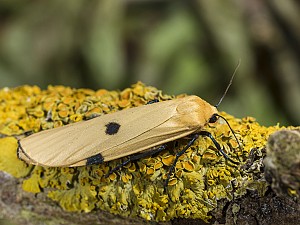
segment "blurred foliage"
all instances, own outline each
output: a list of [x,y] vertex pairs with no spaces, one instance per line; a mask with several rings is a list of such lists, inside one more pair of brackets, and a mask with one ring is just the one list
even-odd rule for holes
[[16,224],[12,223],[8,220],[4,219],[0,219],[0,225],[14,225]]
[[254,0],[250,1],[242,0],[207,1],[201,0],[182,1],[110,0],[99,1],[65,0],[40,1],[2,0],[0,4],[0,87],[11,87],[26,84],[35,84],[43,88],[50,84],[60,84],[74,87],[120,89],[127,87],[139,80],[149,85],[155,86],[169,94],[177,94],[181,93],[196,94],[212,104],[216,104],[224,91],[239,59],[241,63],[233,84],[219,109],[240,117],[249,115],[256,117],[261,124],[269,125],[278,123],[296,125],[300,125],[300,31],[299,27],[300,15],[299,10],[300,6],[298,0]]

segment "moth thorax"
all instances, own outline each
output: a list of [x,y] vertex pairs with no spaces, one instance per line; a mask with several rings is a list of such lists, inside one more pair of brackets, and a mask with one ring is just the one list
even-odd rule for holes
[[191,126],[200,128],[201,127],[205,126],[213,115],[213,114],[218,113],[217,109],[213,106],[199,97],[197,96],[187,96],[189,97],[185,97],[185,101],[184,99],[181,104],[178,105],[177,110],[181,117],[182,122],[186,124],[190,124]]

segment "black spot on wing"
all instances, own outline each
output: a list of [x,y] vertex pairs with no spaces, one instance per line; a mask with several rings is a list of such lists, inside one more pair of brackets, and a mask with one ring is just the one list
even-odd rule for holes
[[99,154],[92,156],[88,158],[87,159],[86,165],[89,165],[100,164],[104,162],[104,160],[103,156],[99,153]]
[[108,135],[113,135],[117,133],[118,132],[121,125],[115,122],[111,122],[105,125],[106,127],[106,131],[104,132]]

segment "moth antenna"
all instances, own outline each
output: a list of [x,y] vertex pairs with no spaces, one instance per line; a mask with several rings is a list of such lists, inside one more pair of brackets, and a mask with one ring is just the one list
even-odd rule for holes
[[239,59],[238,63],[231,78],[229,83],[223,95],[219,101],[215,106],[217,109],[218,107],[222,101],[226,94],[229,89],[229,88],[231,85],[234,77],[240,65],[241,60]]
[[229,123],[226,119],[226,118],[218,114],[215,115],[223,119],[226,123],[230,129],[237,142],[240,149],[242,152],[242,148],[239,141],[238,140],[233,129],[231,127]]

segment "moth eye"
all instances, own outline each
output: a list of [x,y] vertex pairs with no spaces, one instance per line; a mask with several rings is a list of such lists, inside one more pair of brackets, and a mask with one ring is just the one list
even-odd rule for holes
[[215,123],[216,122],[218,118],[217,119],[218,114],[213,114],[211,118],[209,119],[209,123]]
[[106,127],[106,131],[104,132],[108,135],[113,135],[117,133],[118,132],[121,125],[115,122],[109,122],[109,123],[105,125]]

